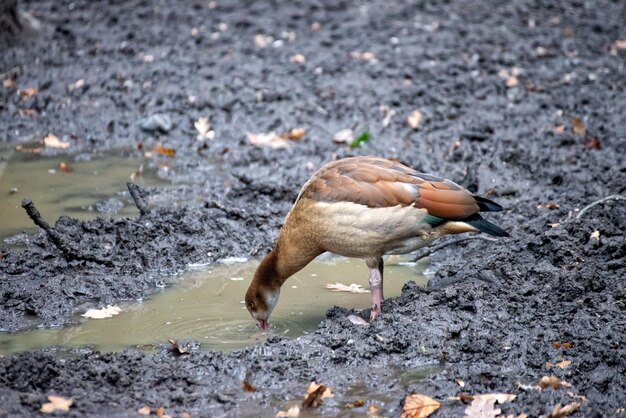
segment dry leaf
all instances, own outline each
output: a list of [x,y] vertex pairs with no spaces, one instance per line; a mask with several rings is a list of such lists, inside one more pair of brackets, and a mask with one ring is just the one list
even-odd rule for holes
[[418,110],[414,110],[407,118],[407,124],[413,129],[417,129],[419,126],[421,122],[422,118],[422,113]]
[[362,293],[370,293],[370,291],[366,289],[362,288],[362,286],[358,284],[345,285],[341,283],[336,283],[334,284],[326,284],[324,288],[330,289],[334,292],[339,292]]
[[242,383],[242,389],[246,392],[256,392],[257,390],[249,381],[245,380]]
[[198,133],[197,138],[199,140],[209,139],[212,140],[215,136],[215,132],[210,128],[212,128],[208,117],[202,117],[194,122],[194,126]]
[[19,109],[18,112],[19,115],[23,117],[32,117],[36,116],[37,112],[35,110],[31,109]]
[[334,397],[330,388],[324,385],[319,385],[314,382],[311,382],[307,389],[307,394],[302,404],[303,407],[308,408],[315,408],[321,404],[324,398]]
[[560,207],[560,205],[556,203],[550,202],[546,203],[541,203],[536,207],[539,209],[547,209],[552,210],[561,208]]
[[273,132],[256,134],[251,133],[247,133],[248,140],[251,144],[259,146],[268,146],[274,149],[283,148],[287,148],[289,145],[288,141],[284,139],[279,135],[272,131]]
[[563,134],[565,131],[565,126],[563,125],[558,125],[553,128],[553,132],[556,134]]
[[348,315],[348,317],[347,317],[350,322],[355,325],[365,326],[369,326],[369,323],[364,319],[359,316],[355,315]]
[[59,164],[59,170],[60,170],[64,172],[72,172],[73,170],[73,169],[69,163],[61,162]]
[[177,340],[172,339],[168,339],[168,342],[172,345],[172,349],[176,352],[174,353],[182,355],[185,354],[189,354],[189,351],[185,348],[180,345]]
[[121,309],[117,306],[107,305],[107,307],[99,309],[91,309],[85,312],[82,317],[94,319],[103,319],[111,317],[120,313]]
[[59,148],[64,149],[70,147],[70,143],[69,142],[61,141],[58,137],[53,134],[50,134],[44,138],[44,144],[46,147],[55,148]]
[[561,348],[566,349],[570,349],[574,347],[573,343],[567,342],[563,343],[559,342],[553,342],[552,345],[553,348],[557,349]]
[[165,413],[165,408],[163,406],[159,406],[161,407],[158,407],[155,413],[156,416],[159,417],[163,417]]
[[343,143],[348,144],[352,143],[354,139],[354,135],[352,130],[350,129],[344,129],[339,131],[335,134],[333,138],[333,142],[338,143]]
[[495,399],[488,397],[481,397],[477,396],[471,403],[465,410],[464,418],[494,418],[501,413],[500,409],[495,407]]
[[36,95],[39,91],[37,87],[31,87],[19,91],[20,96],[24,98],[29,98]]
[[15,87],[16,83],[17,74],[14,73],[13,76],[7,78],[3,80],[3,87],[8,90],[9,89],[11,89]]
[[372,52],[367,51],[363,52],[358,51],[354,51],[350,53],[350,57],[355,60],[368,61],[374,60],[376,57],[374,53]]
[[412,394],[406,396],[404,403],[401,418],[426,418],[438,409],[441,404],[435,400],[427,396],[419,394]]
[[617,40],[612,43],[613,47],[617,49],[626,49],[626,39],[622,39],[624,40]]
[[382,123],[384,128],[388,127],[392,119],[396,112],[393,108],[392,110],[389,106],[380,106],[380,111],[384,114],[384,118]]
[[580,407],[580,403],[576,402],[573,402],[569,404],[562,407],[560,404],[556,405],[548,417],[549,418],[559,418],[567,416],[578,410]]
[[140,415],[147,416],[151,414],[151,408],[148,406],[144,406],[140,408],[137,411]]
[[587,139],[584,144],[586,148],[591,149],[601,149],[602,147],[600,140],[596,137],[595,137]]
[[68,399],[63,397],[53,395],[49,395],[48,398],[49,402],[42,405],[39,412],[48,413],[52,413],[58,411],[68,412],[74,401],[72,399]]
[[581,119],[577,117],[573,117],[571,120],[572,130],[575,134],[579,136],[584,137],[586,133],[586,127],[584,123]]
[[503,393],[493,393],[491,394],[485,394],[473,395],[473,399],[480,398],[486,398],[491,400],[491,399],[499,404],[504,404],[502,403],[513,401],[516,397],[516,395]]
[[276,415],[276,417],[291,418],[295,418],[299,417],[300,411],[300,407],[296,405],[291,407],[288,411],[279,411]]
[[84,87],[85,83],[85,81],[84,79],[80,79],[68,86],[68,91],[72,91],[79,88]]
[[299,140],[303,139],[306,134],[306,130],[302,128],[295,128],[290,131],[286,133],[280,135],[281,138],[288,140],[297,141],[301,141]]
[[572,386],[570,383],[560,380],[557,376],[551,375],[553,376],[543,376],[540,380],[538,384],[541,389],[544,389],[550,387],[554,389],[558,389],[562,387],[568,388]]
[[562,369],[564,369],[569,366],[572,362],[568,360],[563,359],[563,360],[555,364],[557,366]]
[[170,157],[174,156],[176,152],[174,148],[168,148],[164,147],[160,144],[158,144],[154,147],[153,152]]
[[306,59],[304,55],[299,53],[289,57],[289,62],[293,64],[303,65],[306,63]]
[[517,86],[519,84],[519,80],[516,76],[512,75],[508,77],[507,76],[505,83],[506,86],[510,88],[513,87]]
[[253,39],[255,46],[258,48],[266,48],[273,40],[273,38],[267,35],[260,34],[256,34]]

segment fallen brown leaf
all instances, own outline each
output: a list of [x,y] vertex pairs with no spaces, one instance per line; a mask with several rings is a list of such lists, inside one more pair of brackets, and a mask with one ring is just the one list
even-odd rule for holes
[[37,112],[35,110],[31,109],[19,109],[18,112],[19,115],[23,117],[32,117],[36,116]]
[[3,80],[3,87],[8,90],[14,88],[16,84],[17,74],[15,73],[14,72],[13,76],[7,78]]
[[151,414],[151,408],[148,406],[144,406],[140,408],[137,411],[140,415],[147,416]]
[[155,413],[156,416],[159,417],[163,417],[165,414],[165,408],[163,406],[159,406],[161,407],[158,407]]
[[352,324],[362,326],[369,326],[369,323],[364,319],[359,316],[355,315],[348,315],[348,319]]
[[246,392],[256,392],[257,390],[248,380],[244,380],[242,383],[242,389]]
[[63,171],[64,172],[72,172],[73,170],[72,166],[69,163],[61,162],[59,164],[59,170]]
[[562,348],[565,349],[570,349],[574,347],[573,343],[569,342],[562,343],[560,342],[553,342],[552,345],[553,348],[558,349]]
[[300,413],[300,407],[296,405],[291,407],[288,411],[279,411],[276,415],[276,417],[283,418],[295,418],[299,417]]
[[209,139],[210,140],[214,139],[215,133],[211,126],[210,122],[208,117],[202,117],[194,122],[194,126],[198,133],[197,138],[199,140]]
[[353,142],[354,138],[354,134],[352,130],[350,129],[344,129],[339,131],[335,134],[333,138],[333,142],[338,143],[342,143],[349,144]]
[[560,205],[556,203],[550,202],[546,203],[541,203],[536,207],[539,209],[547,209],[552,210],[561,208],[560,207]]
[[293,64],[302,65],[304,65],[306,62],[306,57],[302,54],[298,53],[289,57],[289,62]]
[[572,131],[577,135],[583,137],[585,136],[586,132],[586,127],[584,123],[580,118],[576,117],[572,117],[571,120]]
[[540,380],[538,384],[541,389],[544,389],[550,387],[554,389],[558,389],[562,387],[568,388],[572,386],[570,383],[560,380],[557,376],[551,375],[553,376],[543,376]]
[[259,146],[268,146],[274,149],[282,148],[286,148],[289,146],[289,142],[274,132],[267,133],[259,133],[261,134],[247,133],[248,140],[251,144]]
[[50,395],[48,397],[49,402],[42,405],[39,412],[46,413],[52,413],[58,411],[68,412],[74,401],[72,399],[68,399],[60,396]]
[[29,98],[38,94],[39,91],[37,87],[31,87],[19,91],[20,96],[24,98]]
[[553,128],[553,132],[556,134],[563,134],[565,131],[565,126],[563,125],[558,125]]
[[168,339],[168,341],[171,345],[175,353],[181,355],[185,354],[189,354],[189,351],[183,347],[181,347],[177,340],[173,339]]
[[290,131],[286,133],[280,135],[281,138],[288,140],[297,141],[301,141],[299,140],[303,139],[306,134],[306,130],[302,128],[295,128]]
[[157,154],[166,155],[164,156],[173,157],[175,154],[175,150],[176,149],[163,147],[161,144],[157,144],[154,148],[153,151]]
[[303,408],[315,408],[322,403],[324,398],[334,397],[332,393],[331,388],[324,385],[319,385],[314,382],[311,382],[307,389],[307,394],[302,404]]
[[602,147],[600,140],[596,137],[595,137],[587,139],[584,144],[586,148],[591,149],[601,149]]
[[353,51],[349,54],[352,59],[366,61],[370,61],[376,58],[375,54],[372,52],[367,51],[363,52],[357,51]]
[[90,309],[80,316],[87,318],[94,319],[104,319],[109,318],[120,313],[121,309],[117,306],[112,305],[108,305],[100,309]]
[[578,410],[580,407],[580,403],[576,402],[571,403],[566,405],[562,407],[558,403],[552,411],[548,416],[548,418],[559,418],[567,416]]
[[44,138],[44,144],[46,147],[55,148],[59,148],[64,149],[70,147],[70,143],[69,142],[61,141],[58,137],[53,134],[50,134]]
[[345,285],[341,283],[336,283],[334,284],[326,284],[324,288],[330,289],[334,292],[347,292],[360,294],[361,293],[370,293],[370,290],[364,289],[360,284],[355,284]]
[[563,359],[563,360],[555,364],[557,366],[562,369],[564,369],[568,367],[572,362],[568,360]]
[[495,407],[495,399],[488,397],[475,397],[471,404],[466,407],[465,412],[464,418],[494,418],[501,413],[500,409]]
[[626,49],[626,39],[622,39],[624,40],[618,40],[614,41],[612,45],[617,49]]
[[516,395],[503,393],[492,393],[490,394],[485,394],[473,395],[473,399],[480,398],[485,398],[501,404],[512,401],[516,399]]
[[418,129],[422,120],[422,113],[418,110],[413,110],[415,111],[411,112],[407,118],[407,123],[411,129]]
[[412,394],[406,396],[404,403],[401,418],[426,418],[438,409],[441,404],[437,401],[425,395],[417,394]]

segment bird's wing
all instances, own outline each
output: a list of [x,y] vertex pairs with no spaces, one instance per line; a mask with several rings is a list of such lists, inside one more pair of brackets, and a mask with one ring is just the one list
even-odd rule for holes
[[398,205],[407,206],[412,205],[418,208],[427,210],[430,215],[445,219],[463,219],[480,211],[481,207],[473,194],[450,180],[419,172],[397,162],[377,157],[353,157],[339,160],[325,165],[307,182],[300,193],[300,197],[322,202],[350,202],[365,205],[372,208],[394,207]]

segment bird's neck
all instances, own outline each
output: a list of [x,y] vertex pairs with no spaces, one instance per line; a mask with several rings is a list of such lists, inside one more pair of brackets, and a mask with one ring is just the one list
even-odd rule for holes
[[254,281],[261,285],[274,289],[280,287],[288,278],[302,269],[322,252],[316,249],[304,248],[298,245],[282,234],[273,250],[266,255],[258,267],[254,277]]

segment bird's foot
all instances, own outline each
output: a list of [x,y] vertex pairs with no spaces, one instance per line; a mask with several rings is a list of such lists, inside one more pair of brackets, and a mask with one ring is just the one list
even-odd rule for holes
[[375,303],[374,305],[373,303],[372,309],[370,315],[370,321],[373,321],[377,315],[381,313],[381,307],[380,303]]

